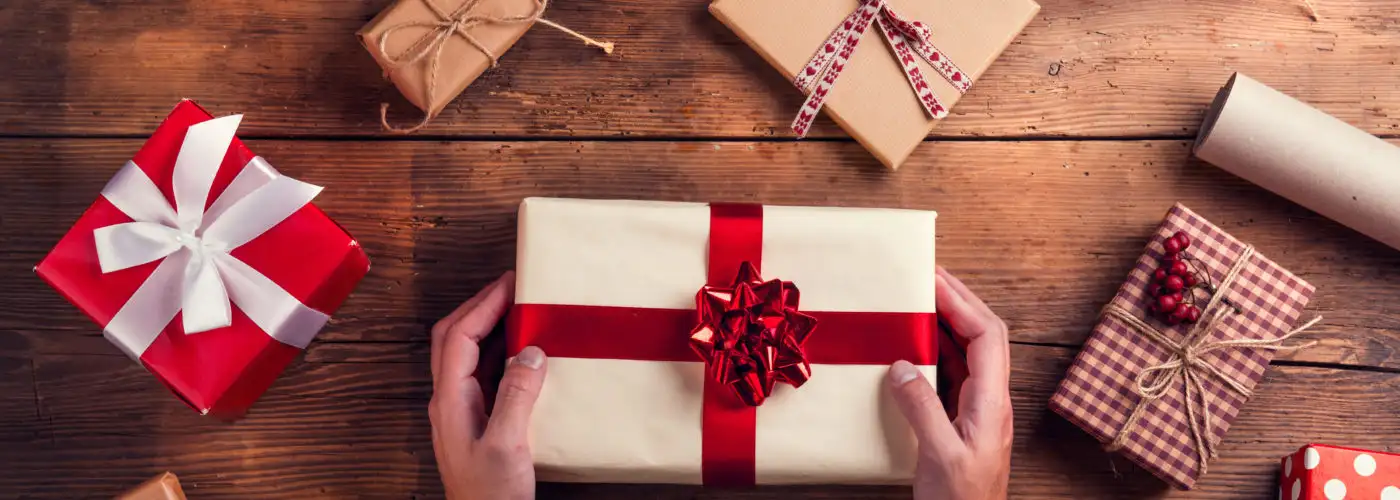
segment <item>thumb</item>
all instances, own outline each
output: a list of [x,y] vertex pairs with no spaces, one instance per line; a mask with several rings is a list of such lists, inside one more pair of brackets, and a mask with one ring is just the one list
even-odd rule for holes
[[487,426],[486,437],[512,442],[524,443],[527,439],[531,414],[544,382],[546,371],[546,355],[539,347],[530,346],[525,348],[517,355],[506,369],[498,390],[492,416]]
[[920,370],[908,361],[901,360],[894,363],[889,369],[887,379],[896,402],[901,412],[913,429],[921,448],[926,447],[937,456],[947,456],[946,452],[953,446],[961,445],[962,441],[952,424],[935,390]]

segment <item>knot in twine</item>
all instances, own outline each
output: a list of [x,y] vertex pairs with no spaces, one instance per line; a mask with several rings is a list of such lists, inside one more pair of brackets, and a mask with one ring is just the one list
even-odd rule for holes
[[[527,15],[503,16],[476,13],[476,8],[483,0],[467,0],[450,12],[441,8],[434,0],[421,0],[434,14],[437,20],[427,21],[406,21],[387,28],[380,34],[377,49],[388,65],[386,76],[399,68],[417,63],[427,58],[429,62],[429,68],[426,74],[426,105],[430,108],[437,90],[437,80],[441,57],[447,41],[455,36],[459,36],[489,58],[493,68],[498,65],[498,56],[470,33],[471,28],[484,24],[526,24],[538,22],[562,31],[602,50],[609,55],[614,51],[614,44],[610,42],[599,42],[542,17],[549,0],[535,0],[535,9]],[[428,32],[398,55],[390,55],[387,49],[388,39],[399,30],[412,27],[430,28]],[[381,124],[385,131],[406,134],[422,129],[436,114],[428,111],[419,124],[408,128],[395,128],[387,123],[388,103],[381,103]]]
[[1292,352],[1314,346],[1316,342],[1287,346],[1282,343],[1319,322],[1320,316],[1281,336],[1261,339],[1210,340],[1209,334],[1226,315],[1237,310],[1229,304],[1222,305],[1225,293],[1234,282],[1254,252],[1253,246],[1246,246],[1205,307],[1202,321],[1194,325],[1179,342],[1173,339],[1116,304],[1110,303],[1102,310],[1102,315],[1117,319],[1168,351],[1167,360],[1144,369],[1136,376],[1134,388],[1141,398],[1116,436],[1105,448],[1109,451],[1117,451],[1124,446],[1131,430],[1139,424],[1147,404],[1170,393],[1177,380],[1181,380],[1187,422],[1197,453],[1198,472],[1206,473],[1208,459],[1217,457],[1215,445],[1210,438],[1214,423],[1210,405],[1215,396],[1205,388],[1204,381],[1208,378],[1215,378],[1227,389],[1247,399],[1253,395],[1250,388],[1204,360],[1206,353],[1233,348]]

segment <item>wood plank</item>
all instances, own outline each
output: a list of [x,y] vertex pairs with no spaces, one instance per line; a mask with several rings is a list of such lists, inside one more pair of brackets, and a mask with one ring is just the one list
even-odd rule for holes
[[[0,443],[5,443],[41,440],[49,438],[45,417],[42,413],[35,375],[37,367],[29,353],[23,351],[28,340],[23,336],[0,333]],[[0,325],[0,332],[5,328]]]
[[[940,136],[1183,136],[1195,133],[1204,107],[1232,71],[1242,71],[1376,134],[1400,134],[1400,72],[1395,71],[1400,34],[1394,15],[1400,0],[1321,1],[1321,21],[1309,21],[1297,0],[1186,0],[1111,2],[1095,0],[1043,0],[1041,13],[933,134]],[[115,1],[12,0],[0,8],[0,43],[11,56],[0,60],[0,134],[145,134],[182,97],[198,98],[215,113],[246,112],[245,135],[376,135],[379,102],[393,102],[395,121],[414,122],[418,116],[380,76],[380,72],[352,34],[391,1],[147,0],[138,9]],[[619,43],[619,51],[610,58],[552,30],[535,29],[441,115],[425,133],[445,136],[790,137],[787,127],[802,99],[796,90],[707,12],[703,0],[618,0],[604,3],[553,3],[548,16],[574,29]],[[812,137],[845,137],[828,119],[822,118]]]
[[[191,498],[432,498],[440,495],[425,409],[430,390],[425,355],[373,363],[347,362],[360,356],[350,353],[345,361],[327,357],[295,364],[244,420],[229,425],[197,416],[179,403],[138,366],[118,356],[42,355],[35,362],[47,420],[18,422],[20,432],[47,433],[45,439],[6,439],[0,457],[8,473],[0,476],[0,491],[21,492],[35,499],[107,496],[168,468],[181,476]],[[1046,402],[1076,351],[1067,348],[1013,345],[1012,393],[1017,412],[1011,498],[1265,498],[1273,491],[1278,458],[1306,442],[1326,442],[1384,450],[1395,445],[1388,438],[1400,432],[1400,416],[1391,410],[1400,404],[1400,378],[1391,374],[1307,367],[1274,367],[1229,432],[1218,459],[1193,493],[1176,493],[1122,459],[1101,452],[1091,438],[1045,409]],[[613,499],[668,498],[908,498],[904,488],[815,487],[767,488],[744,492],[707,491],[681,486],[542,485],[542,492],[549,498]],[[344,344],[348,351],[374,344]]]
[[[423,342],[430,324],[514,262],[514,208],[525,195],[923,208],[940,210],[939,261],[968,282],[1010,323],[1016,341],[1076,345],[1086,336],[1102,303],[1110,298],[1143,247],[1146,237],[1174,201],[1185,203],[1320,288],[1308,310],[1325,316],[1326,322],[1304,336],[1322,345],[1294,355],[1295,360],[1400,369],[1400,282],[1394,279],[1399,253],[1190,157],[1182,141],[1127,141],[940,142],[933,145],[938,155],[916,159],[893,175],[865,162],[865,153],[852,143],[564,142],[397,142],[379,143],[260,140],[252,146],[289,174],[329,187],[317,202],[361,240],[374,262],[370,275],[319,338],[330,341]],[[0,325],[26,340],[21,352],[111,354],[94,327],[37,278],[24,277],[140,142],[132,140],[12,140],[0,140],[0,199],[10,200],[0,222],[0,274],[22,277],[0,290]]]

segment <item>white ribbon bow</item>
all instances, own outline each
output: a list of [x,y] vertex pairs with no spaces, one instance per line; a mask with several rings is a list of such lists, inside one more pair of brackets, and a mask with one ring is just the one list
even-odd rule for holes
[[137,360],[180,311],[186,335],[230,326],[232,319],[231,301],[271,338],[304,349],[329,317],[305,305],[273,281],[229,253],[272,228],[310,202],[323,188],[282,176],[259,156],[251,160],[210,207],[205,210],[211,187],[242,117],[235,114],[190,126],[177,157],[173,173],[174,209],[160,190],[136,163],[129,161],[102,191],[102,195],[135,222],[111,225],[93,231],[101,272],[109,273],[164,259],[108,323],[103,334]]

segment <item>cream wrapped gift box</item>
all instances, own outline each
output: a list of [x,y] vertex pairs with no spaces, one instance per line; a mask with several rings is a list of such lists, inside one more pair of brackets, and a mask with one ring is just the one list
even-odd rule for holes
[[[530,198],[520,207],[516,299],[507,330],[509,354],[533,344],[550,354],[547,380],[532,417],[531,446],[540,481],[707,484],[722,485],[816,483],[907,484],[913,476],[915,440],[882,381],[890,362],[909,359],[933,379],[936,356],[934,213],[925,211]],[[735,283],[747,261],[762,279],[750,276]],[[696,314],[698,298],[708,314]]]

